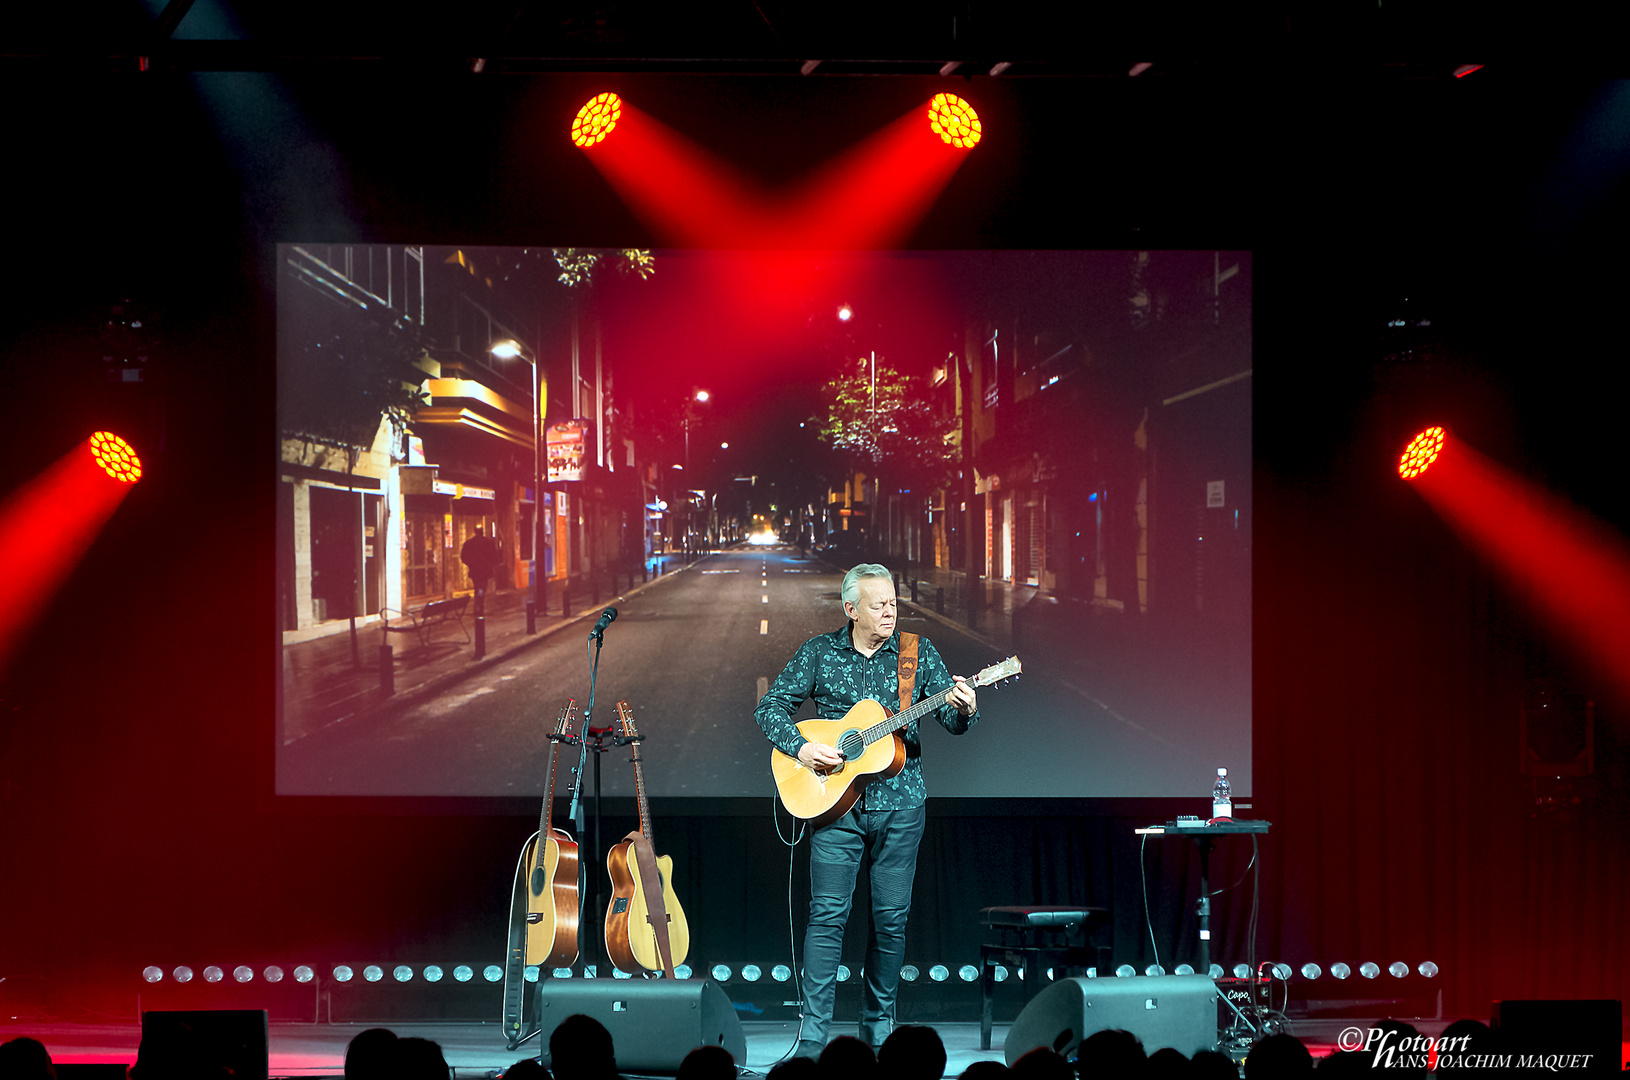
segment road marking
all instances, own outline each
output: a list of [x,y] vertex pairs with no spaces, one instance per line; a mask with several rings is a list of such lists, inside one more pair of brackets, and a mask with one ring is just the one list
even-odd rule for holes
[[768,619],[762,619],[759,632],[761,636],[767,635],[768,631]]
[[701,572],[704,574],[721,574],[738,573],[739,569],[725,569],[723,570],[705,570]]
[[766,695],[768,688],[768,678],[760,675],[757,679],[757,700],[761,700]]
[[761,602],[767,604],[768,602],[768,598],[767,593],[761,597]]

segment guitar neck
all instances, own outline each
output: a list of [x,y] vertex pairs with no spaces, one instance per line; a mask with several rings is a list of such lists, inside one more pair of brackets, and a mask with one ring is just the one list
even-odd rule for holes
[[[560,744],[556,739],[549,739],[549,754],[548,777],[540,814],[539,841],[540,849],[550,835],[552,827],[552,809],[560,756]],[[564,736],[569,733],[570,724],[576,708],[575,699],[569,699],[557,724],[557,734]]]
[[[639,832],[645,836],[655,851],[651,828],[651,822],[646,789],[643,776],[643,766],[639,741],[632,741],[630,745],[635,782]],[[631,706],[624,700],[617,705],[618,713],[625,737],[636,739],[637,735],[631,715]]]
[[955,686],[954,685],[909,707],[862,731],[861,736],[865,744],[869,745],[906,727],[913,722],[931,713],[944,705]]

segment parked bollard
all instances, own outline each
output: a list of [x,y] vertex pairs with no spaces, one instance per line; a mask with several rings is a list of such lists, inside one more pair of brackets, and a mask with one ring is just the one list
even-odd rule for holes
[[531,635],[536,633],[536,615],[535,602],[533,598],[529,597],[525,600],[526,634]]
[[388,697],[394,695],[394,681],[393,648],[389,643],[380,645],[380,683],[383,694]]
[[919,586],[919,582],[916,578],[911,581],[911,599],[914,604],[918,602],[919,597],[918,592]]
[[485,615],[475,615],[474,620],[474,658],[479,661],[485,657]]
[[945,591],[943,587],[936,587],[936,612],[942,616],[945,612]]
[[568,576],[562,579],[561,591],[562,605],[562,618],[569,618],[571,614],[570,580]]

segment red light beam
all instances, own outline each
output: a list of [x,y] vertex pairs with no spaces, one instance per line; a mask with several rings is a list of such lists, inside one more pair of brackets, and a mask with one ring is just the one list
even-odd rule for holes
[[[91,440],[81,443],[0,505],[0,560],[26,572],[16,574],[0,619],[0,669],[7,664],[18,642],[78,564],[100,530],[131,489],[132,481],[117,479],[94,454]],[[139,463],[131,451],[123,469],[133,463],[139,474]],[[104,441],[117,437],[98,432]]]
[[1630,700],[1630,541],[1572,503],[1512,473],[1458,439],[1412,484],[1445,521],[1512,583],[1542,617],[1611,678],[1621,694]]

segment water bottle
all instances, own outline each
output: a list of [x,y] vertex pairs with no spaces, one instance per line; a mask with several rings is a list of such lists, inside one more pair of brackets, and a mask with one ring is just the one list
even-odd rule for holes
[[1227,777],[1227,769],[1220,766],[1217,770],[1217,779],[1212,792],[1212,818],[1232,818],[1231,787]]

